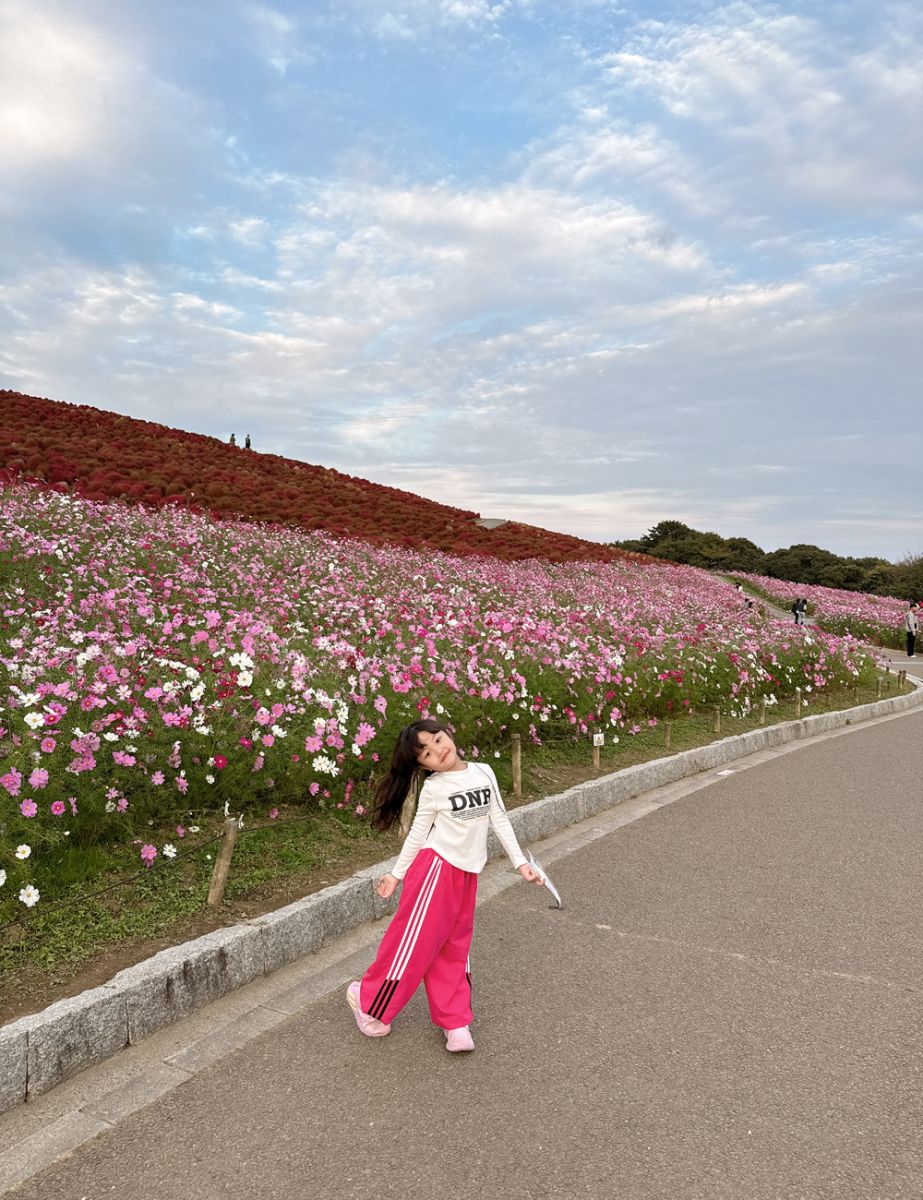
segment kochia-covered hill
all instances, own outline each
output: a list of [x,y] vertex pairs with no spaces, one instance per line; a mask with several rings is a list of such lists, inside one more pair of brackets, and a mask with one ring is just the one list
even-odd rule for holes
[[477,525],[478,515],[324,467],[232,446],[213,438],[98,409],[0,390],[0,466],[15,476],[100,501],[120,499],[156,506],[171,504],[196,508],[226,519],[236,517],[319,530],[376,544],[390,543],[418,548],[429,547],[461,555],[476,554],[511,560],[537,558],[558,561],[633,559],[649,562],[646,557],[512,521],[490,530]]

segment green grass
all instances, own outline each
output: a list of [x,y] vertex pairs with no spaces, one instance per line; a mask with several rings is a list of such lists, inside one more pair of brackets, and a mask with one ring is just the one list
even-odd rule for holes
[[[171,863],[159,858],[153,867],[129,878],[114,874],[93,880],[94,893],[107,886],[112,890],[82,901],[88,885],[75,882],[58,903],[24,912],[22,921],[0,929],[0,1020],[56,999],[54,988],[78,983],[88,966],[107,974],[160,948],[149,943],[161,939],[169,945],[284,904],[394,854],[399,846],[399,836],[375,834],[368,824],[335,811],[305,816],[295,807],[280,809],[278,821],[242,830],[237,840],[223,906],[207,909],[206,899],[222,822],[219,817],[203,828],[195,844],[177,842],[181,855]],[[615,745],[609,736],[600,753],[600,771],[593,770],[591,741],[542,726],[545,744],[537,747],[522,739],[523,803],[558,792],[581,781],[759,727],[758,714],[743,719],[722,714],[720,734],[714,734],[714,713],[710,709],[671,722],[671,750],[664,749],[664,725],[645,727],[634,737],[623,734]],[[802,716],[869,703],[878,697],[874,682],[854,692],[808,694]],[[488,758],[510,807],[514,806],[510,750],[504,749],[500,758]],[[794,700],[767,708],[767,725],[795,718]],[[896,675],[884,677],[891,687],[883,695],[897,695]],[[152,831],[151,840],[161,845],[171,834]]]

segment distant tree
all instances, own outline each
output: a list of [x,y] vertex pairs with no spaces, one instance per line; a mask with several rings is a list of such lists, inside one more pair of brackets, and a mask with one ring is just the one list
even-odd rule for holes
[[893,589],[892,594],[903,599],[919,601],[923,599],[923,553],[907,554],[891,567]]
[[749,539],[740,537],[726,539],[726,550],[732,561],[724,569],[742,571],[754,574],[764,574],[766,554],[762,549]]
[[766,572],[771,577],[797,582],[828,586],[841,586],[838,584],[826,583],[823,577],[825,570],[829,571],[836,563],[837,559],[832,553],[810,544],[797,544],[787,548],[768,553],[765,560]]
[[657,547],[666,541],[683,540],[688,535],[694,532],[690,527],[677,520],[666,520],[660,522],[649,530],[639,541],[639,545],[648,550]]

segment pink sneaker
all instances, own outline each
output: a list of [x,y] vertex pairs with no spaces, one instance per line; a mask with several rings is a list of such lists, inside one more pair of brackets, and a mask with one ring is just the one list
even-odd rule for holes
[[360,981],[354,981],[348,986],[346,994],[347,1001],[355,1016],[358,1027],[363,1034],[370,1037],[380,1037],[388,1035],[391,1031],[391,1024],[385,1024],[379,1020],[363,1012],[360,1007]]
[[464,1026],[456,1029],[449,1030],[445,1030],[446,1038],[446,1047],[448,1051],[455,1053],[473,1051],[475,1047],[474,1041],[468,1026]]

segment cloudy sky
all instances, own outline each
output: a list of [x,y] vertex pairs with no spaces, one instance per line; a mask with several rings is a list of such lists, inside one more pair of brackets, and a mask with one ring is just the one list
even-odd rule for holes
[[571,0],[0,0],[0,385],[221,436],[252,434],[254,445],[462,506],[600,540],[639,536],[662,518],[753,539],[767,549],[808,540],[842,553],[895,557],[923,549],[920,503],[923,354],[923,8],[906,0],[805,0],[789,4]]

